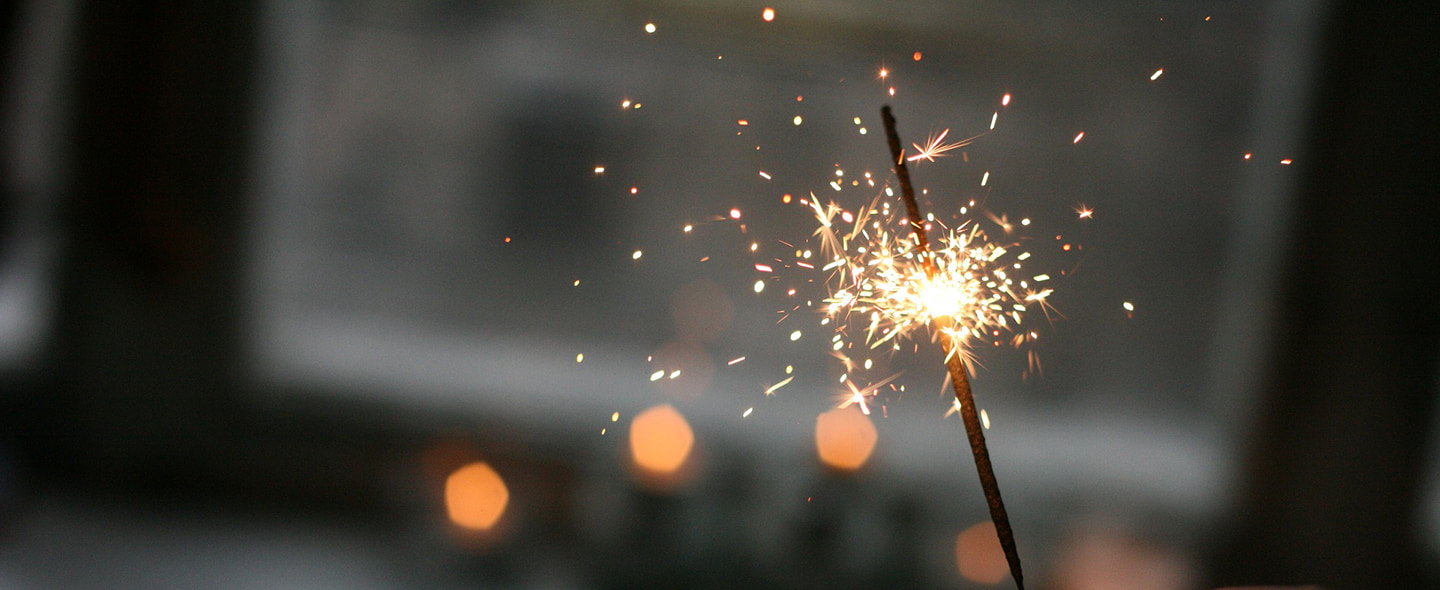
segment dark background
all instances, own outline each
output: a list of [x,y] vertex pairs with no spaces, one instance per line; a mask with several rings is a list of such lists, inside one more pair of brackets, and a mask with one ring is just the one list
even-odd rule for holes
[[[1026,375],[1024,354],[996,354],[976,376],[977,399],[996,423],[988,435],[1032,586],[1055,588],[1176,588],[1311,583],[1336,588],[1433,587],[1440,523],[1433,433],[1439,326],[1431,73],[1436,62],[1434,16],[1356,3],[951,4],[778,3],[775,23],[762,22],[758,3],[332,2],[119,5],[79,2],[21,2],[3,9],[4,169],[0,216],[0,587],[567,587],[986,587],[956,569],[956,536],[987,518],[956,420],[945,418],[938,355],[896,359],[910,393],[886,399],[875,457],[856,474],[822,469],[813,457],[813,417],[833,405],[838,373],[812,317],[775,325],[776,284],[757,297],[748,244],[803,239],[812,223],[779,195],[827,194],[836,168],[886,177],[878,105],[893,103],[907,141],[950,127],[953,138],[983,132],[1003,93],[1015,95],[995,130],[957,157],[915,168],[938,216],[971,197],[1012,218],[1031,217],[1037,262],[1065,272],[1052,301],[1064,317],[1045,327],[1042,375]],[[671,402],[693,425],[698,449],[686,482],[660,491],[631,476],[623,436],[632,415]],[[502,474],[512,498],[500,529],[480,536],[447,523],[441,487],[448,472],[481,459]],[[764,397],[788,364],[797,370],[792,385]],[[651,382],[652,370],[684,366],[684,377]],[[709,219],[743,209],[746,226]],[[873,193],[834,193],[854,206]]]

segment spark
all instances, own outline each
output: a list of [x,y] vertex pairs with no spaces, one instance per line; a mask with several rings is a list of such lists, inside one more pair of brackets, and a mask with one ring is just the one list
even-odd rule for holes
[[612,423],[617,422],[621,414],[617,411],[612,413],[611,419]]
[[732,366],[746,360],[746,356],[742,356],[731,360],[727,362],[727,365]]
[[636,260],[640,259],[643,255],[643,252],[640,250],[635,250],[632,254],[632,260]]
[[799,115],[795,115],[792,121],[795,126],[799,126],[803,123],[803,118]]
[[582,363],[584,359],[584,355],[583,353],[579,353],[576,357],[576,362],[578,363]]
[[748,418],[749,414],[750,416],[754,409],[755,408],[751,407],[747,409],[742,413],[742,418]]
[[1294,162],[1293,161],[1293,160],[1288,158],[1280,160],[1280,164],[1283,165],[1290,165]]
[[1150,81],[1154,81],[1161,77],[1164,72],[1164,68],[1160,68],[1155,71],[1150,77]]
[[1079,219],[1093,219],[1093,209],[1082,203],[1075,207],[1074,209]]
[[990,428],[990,421],[988,417],[988,414],[985,409],[980,409],[980,416],[984,429],[989,430]]
[[1072,143],[1077,144],[1084,138],[1085,132],[1081,131],[1076,135],[1072,141]]
[[603,166],[596,166],[594,169],[594,174],[599,175],[603,175],[607,169]]
[[771,175],[764,171],[759,171],[759,176],[767,180],[771,180],[772,179]]
[[757,280],[754,284],[753,289],[756,294],[763,292],[765,285],[763,280]]
[[650,381],[653,382],[657,381],[662,378],[665,374],[665,370],[661,370],[655,372],[650,375]]
[[762,272],[769,273],[773,272],[773,268],[768,265],[757,263],[754,266],[755,270]]
[[762,12],[762,19],[767,22],[773,21],[775,17],[775,10],[770,7],[765,7]]
[[1003,95],[1001,103],[1002,106],[1008,106],[1011,101],[1011,94],[1007,93]]
[[[879,197],[847,218],[839,205],[810,203],[818,225],[815,233],[824,267],[829,295],[820,307],[826,319],[834,323],[838,349],[876,349],[927,333],[931,339],[943,339],[969,363],[969,352],[979,341],[989,341],[995,332],[1019,331],[1026,311],[1045,308],[1050,291],[1028,290],[1020,277],[1030,253],[1016,251],[1012,246],[991,240],[976,221],[968,221],[953,229],[932,220],[942,235],[924,257],[915,236],[901,212],[885,206]],[[1011,225],[1000,216],[990,219],[1003,228]],[[1031,278],[1035,283],[1050,279],[1048,274]]]
[[643,26],[646,33],[653,34],[657,31],[657,26],[653,23],[647,23]]
[[1126,301],[1122,303],[1122,307],[1128,312],[1133,312],[1135,308],[1131,302]]
[[933,163],[937,157],[942,157],[947,152],[972,143],[975,137],[968,138],[948,145],[943,142],[949,131],[948,127],[937,136],[932,136],[928,138],[924,147],[917,144],[912,144],[918,153],[906,158],[906,161],[915,162],[922,159]]
[[769,396],[774,394],[778,390],[791,382],[794,378],[792,375],[771,386],[764,390],[764,395]]

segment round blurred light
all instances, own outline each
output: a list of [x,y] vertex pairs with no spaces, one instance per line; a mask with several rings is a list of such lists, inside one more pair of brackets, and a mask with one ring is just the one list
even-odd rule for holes
[[1002,581],[1008,573],[1008,566],[993,523],[988,521],[973,525],[958,535],[955,548],[957,565],[960,573],[965,579],[982,584],[996,584]]
[[647,471],[662,474],[674,473],[684,464],[689,455],[694,442],[693,432],[684,417],[671,405],[663,404],[649,408],[636,415],[631,424],[630,439],[632,457],[636,465]]
[[818,454],[821,461],[829,467],[850,471],[857,470],[865,464],[875,448],[877,437],[876,429],[868,417],[853,407],[833,409],[817,417],[815,434]]
[[448,476],[445,488],[445,499],[449,516],[455,524],[469,529],[490,530],[503,514],[508,503],[509,492],[500,475],[490,466],[483,462],[474,462],[461,467]]

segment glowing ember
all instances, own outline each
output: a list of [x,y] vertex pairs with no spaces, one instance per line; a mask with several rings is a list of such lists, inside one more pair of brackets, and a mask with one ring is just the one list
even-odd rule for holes
[[775,10],[769,7],[765,7],[762,12],[762,19],[767,22],[773,21],[775,17]]

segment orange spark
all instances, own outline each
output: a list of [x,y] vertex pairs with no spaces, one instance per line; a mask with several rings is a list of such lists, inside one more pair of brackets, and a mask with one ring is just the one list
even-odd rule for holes
[[914,162],[922,159],[933,163],[937,157],[941,157],[947,152],[969,144],[973,141],[974,137],[950,144],[944,144],[943,141],[948,134],[948,127],[937,136],[931,136],[924,147],[917,144],[911,144],[917,150],[917,154],[907,157],[907,161]]

